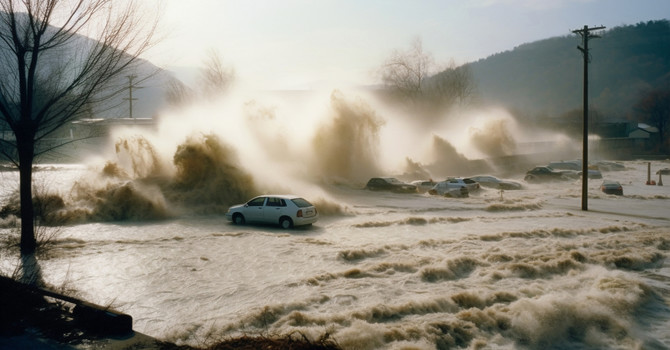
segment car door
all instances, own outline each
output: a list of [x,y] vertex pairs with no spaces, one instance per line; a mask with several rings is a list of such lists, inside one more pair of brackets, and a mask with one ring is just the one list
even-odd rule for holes
[[259,197],[253,199],[246,204],[245,216],[248,221],[252,221],[259,222],[264,220],[264,213],[265,207],[266,197]]
[[284,199],[275,197],[268,197],[266,204],[263,210],[263,221],[270,223],[278,223],[280,218],[284,213],[286,209],[286,202]]

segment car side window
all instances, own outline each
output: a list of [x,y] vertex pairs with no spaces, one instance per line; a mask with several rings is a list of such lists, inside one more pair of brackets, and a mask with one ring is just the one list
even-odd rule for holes
[[267,206],[278,207],[282,207],[286,206],[286,202],[283,199],[279,198],[269,197],[271,198],[268,198]]
[[249,206],[263,206],[264,200],[265,202],[265,197],[261,197],[253,199],[246,204]]

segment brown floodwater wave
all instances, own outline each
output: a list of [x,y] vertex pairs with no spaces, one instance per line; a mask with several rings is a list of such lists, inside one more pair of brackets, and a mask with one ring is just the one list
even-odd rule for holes
[[362,223],[352,225],[357,228],[373,228],[386,227],[396,225],[402,225],[421,226],[430,224],[449,223],[457,223],[464,222],[472,220],[471,218],[455,217],[433,217],[429,218],[421,217],[409,217],[401,220],[383,221],[374,221]]
[[[99,172],[87,175],[75,181],[68,194],[50,194],[36,197],[38,213],[43,225],[58,225],[88,222],[137,221],[162,220],[186,213],[211,214],[223,214],[230,205],[244,202],[259,193],[252,176],[240,166],[235,152],[216,136],[203,134],[189,137],[177,147],[172,160],[172,171],[160,157],[150,142],[144,138],[136,136],[118,141],[116,145],[117,162],[108,161]],[[3,207],[3,211],[18,213],[18,201],[11,201]],[[345,211],[334,207],[330,211]]]
[[356,183],[366,181],[370,177],[379,175],[380,169],[378,162],[379,153],[379,132],[384,122],[368,104],[359,99],[349,101],[340,91],[334,91],[330,97],[332,118],[318,128],[312,140],[313,153],[315,157],[313,168],[317,174],[328,182],[341,181]]

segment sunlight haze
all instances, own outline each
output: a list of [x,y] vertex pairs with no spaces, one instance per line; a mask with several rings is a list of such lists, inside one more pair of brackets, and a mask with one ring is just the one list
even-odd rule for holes
[[512,0],[440,1],[312,1],[297,0],[275,1],[163,0],[164,12],[161,24],[163,39],[147,57],[154,63],[171,70],[200,67],[207,52],[213,50],[219,53],[226,65],[235,69],[238,79],[246,84],[263,89],[296,89],[375,84],[378,80],[375,71],[394,49],[406,49],[413,38],[421,38],[425,52],[431,53],[440,67],[453,62],[459,65],[512,49],[518,45],[551,37],[568,35],[585,25],[613,27],[660,19],[670,12],[670,2],[662,0],[571,0],[549,1]]

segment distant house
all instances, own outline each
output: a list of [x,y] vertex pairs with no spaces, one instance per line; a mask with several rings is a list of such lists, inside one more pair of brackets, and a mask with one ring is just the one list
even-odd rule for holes
[[617,134],[613,133],[596,141],[593,146],[592,151],[599,156],[603,158],[624,159],[654,154],[658,151],[660,136],[658,128],[649,125],[644,123],[626,123],[624,128],[619,127],[615,128],[621,132]]
[[147,131],[155,130],[157,126],[157,120],[150,118],[87,118],[74,121],[62,127],[50,138],[43,139],[40,143],[40,149],[53,149],[41,157],[40,161],[73,162],[80,161],[86,157],[93,155],[99,155],[113,149],[113,142],[112,138],[113,130],[121,128],[132,129],[136,129],[140,135]]
[[659,131],[658,128],[648,125],[644,123],[638,123],[629,129],[628,136],[629,138],[638,139],[649,139],[658,136]]

